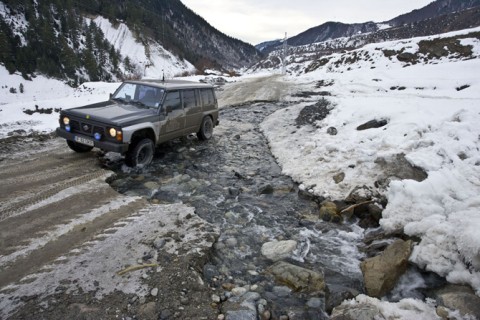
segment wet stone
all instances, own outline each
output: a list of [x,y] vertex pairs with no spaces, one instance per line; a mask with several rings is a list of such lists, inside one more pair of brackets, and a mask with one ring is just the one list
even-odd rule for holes
[[262,245],[262,250],[261,248],[262,255],[271,260],[276,261],[281,260],[290,256],[297,246],[297,242],[293,240],[289,240],[285,241],[278,241],[268,242]]

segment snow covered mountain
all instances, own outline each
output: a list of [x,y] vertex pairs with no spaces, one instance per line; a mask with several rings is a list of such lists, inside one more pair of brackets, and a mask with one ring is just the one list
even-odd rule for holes
[[[378,31],[367,33],[354,34],[353,36],[332,39],[300,46],[294,46],[289,43],[288,52],[285,63],[292,66],[287,68],[292,72],[300,72],[299,63],[307,61],[311,62],[324,56],[358,48],[370,43],[374,43],[383,42],[388,40],[407,39],[424,36],[434,35],[452,31],[467,29],[480,25],[480,7],[474,7],[474,8],[442,15],[432,18],[417,22],[413,24],[408,24],[397,27],[389,27],[385,28],[386,24],[377,24],[382,27]],[[277,49],[268,54],[268,56],[257,63],[249,69],[253,71],[265,69],[278,69],[282,63],[283,50]]]
[[[443,0],[437,0],[428,5],[423,8],[404,14],[388,21],[378,23],[370,22],[351,24],[346,24],[338,22],[328,22],[318,26],[309,29],[295,36],[288,39],[289,46],[302,46],[334,39],[363,35],[378,31],[390,27],[400,27],[406,24],[411,24],[442,16],[447,16],[452,13],[480,6],[480,0],[467,0],[463,1]],[[265,42],[256,46],[258,50],[267,54],[278,49],[281,42],[270,41],[272,42]],[[408,38],[425,35],[412,31],[408,36],[403,37]],[[462,29],[462,27],[458,29],[447,29],[431,33],[432,34]]]

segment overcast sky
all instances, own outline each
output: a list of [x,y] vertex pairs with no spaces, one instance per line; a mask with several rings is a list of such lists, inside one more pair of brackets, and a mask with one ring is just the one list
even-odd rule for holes
[[399,15],[422,7],[434,1],[432,0],[181,0],[185,5],[201,16],[213,26],[225,34],[255,45],[261,42],[276,39],[283,38],[286,31],[290,37],[328,21],[337,21],[347,23],[372,21],[379,22],[389,20]]

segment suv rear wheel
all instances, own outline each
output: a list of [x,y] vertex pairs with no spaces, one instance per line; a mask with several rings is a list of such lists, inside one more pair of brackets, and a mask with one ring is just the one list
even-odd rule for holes
[[78,153],[83,153],[90,152],[93,148],[93,147],[81,144],[73,141],[67,140],[67,144],[71,150],[72,150]]
[[149,138],[145,138],[130,146],[130,148],[126,154],[125,158],[125,162],[129,167],[146,166],[152,162],[155,150],[154,142]]
[[200,130],[197,134],[198,138],[201,140],[209,140],[213,135],[213,122],[211,117],[209,116],[207,116],[203,118]]

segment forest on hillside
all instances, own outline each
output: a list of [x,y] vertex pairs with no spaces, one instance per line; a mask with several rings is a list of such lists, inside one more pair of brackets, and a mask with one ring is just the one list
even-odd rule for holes
[[202,18],[187,8],[178,0],[118,0],[114,1],[98,0],[2,0],[10,14],[4,16],[0,15],[0,63],[4,64],[10,73],[19,72],[27,79],[36,72],[57,78],[66,79],[74,85],[85,80],[96,81],[122,77],[121,65],[127,72],[131,67],[128,57],[122,57],[105,38],[101,30],[93,23],[88,22],[87,18],[102,16],[110,20],[114,25],[121,22],[126,24],[134,34],[139,42],[146,44],[152,39],[181,59],[185,59],[192,63],[200,70],[209,67],[220,68],[231,61],[247,65],[258,53],[254,47],[223,34],[212,27]]

